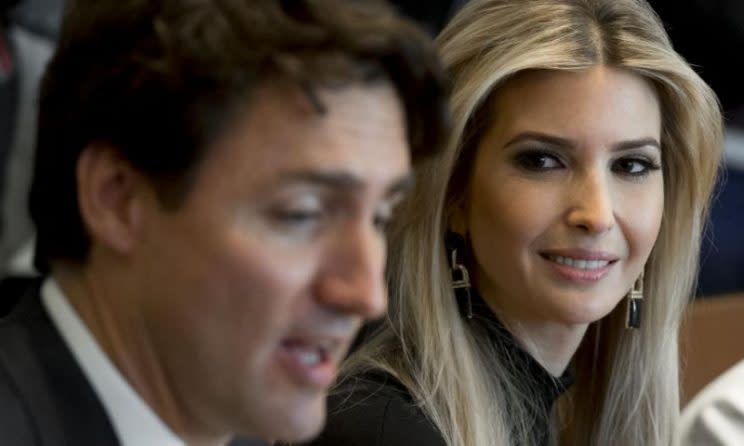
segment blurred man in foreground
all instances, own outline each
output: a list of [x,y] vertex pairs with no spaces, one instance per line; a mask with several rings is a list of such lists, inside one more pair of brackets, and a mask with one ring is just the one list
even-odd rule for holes
[[36,266],[45,275],[41,280],[4,282],[0,326],[0,437],[9,445],[58,444],[148,446],[225,444],[236,433],[290,441],[310,438],[321,429],[325,413],[325,392],[362,321],[383,315],[386,303],[383,281],[386,224],[411,180],[411,164],[436,152],[447,126],[443,77],[428,38],[381,3],[343,0],[290,1],[78,0],[71,2],[62,27],[59,46],[45,74],[41,90],[38,141],[30,205],[37,231]]

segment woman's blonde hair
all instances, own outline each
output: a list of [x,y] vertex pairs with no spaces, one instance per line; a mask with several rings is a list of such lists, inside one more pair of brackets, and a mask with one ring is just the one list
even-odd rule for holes
[[555,431],[560,431],[560,443],[570,445],[670,445],[679,410],[677,333],[682,314],[694,285],[701,234],[721,155],[722,123],[719,105],[713,92],[674,50],[658,18],[644,0],[472,0],[438,37],[441,53],[454,82],[450,102],[454,117],[454,132],[444,154],[420,168],[417,186],[404,207],[400,226],[392,230],[389,270],[391,301],[387,320],[343,367],[345,377],[374,369],[382,370],[402,381],[450,446],[485,446],[531,443],[530,403],[536,390],[512,376],[512,371],[460,315],[452,289],[444,245],[449,215],[462,197],[481,129],[489,124],[483,107],[503,82],[525,70],[581,70],[603,64],[640,75],[656,87],[662,110],[662,145],[665,203],[660,234],[645,269],[645,303],[642,326],[636,333],[625,331],[625,305],[619,305],[606,318],[591,324],[573,360],[576,381],[568,395],[559,401]]

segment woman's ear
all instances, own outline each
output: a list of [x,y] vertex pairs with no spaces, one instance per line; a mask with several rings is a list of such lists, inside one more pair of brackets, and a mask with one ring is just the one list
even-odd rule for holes
[[467,217],[465,209],[465,203],[461,202],[454,206],[449,213],[447,221],[448,221],[448,225],[447,229],[451,231],[459,234],[465,237],[468,231]]
[[140,211],[138,195],[142,193],[142,185],[143,177],[113,148],[107,145],[91,144],[82,151],[77,163],[76,170],[78,202],[82,220],[91,238],[91,243],[102,245],[120,254],[128,252],[131,248],[140,226]]

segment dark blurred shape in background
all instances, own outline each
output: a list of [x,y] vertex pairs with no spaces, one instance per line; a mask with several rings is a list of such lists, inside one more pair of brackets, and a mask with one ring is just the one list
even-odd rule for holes
[[12,9],[11,18],[16,24],[31,32],[49,39],[55,39],[58,33],[64,5],[64,0],[7,0],[4,2],[12,5],[17,4],[18,6]]
[[394,0],[390,2],[396,5],[400,11],[417,20],[423,26],[434,36],[439,33],[448,21],[468,0],[429,0],[425,1],[417,0]]
[[699,296],[709,296],[744,291],[744,205],[744,69],[740,60],[744,43],[744,0],[652,0],[651,3],[665,23],[676,48],[698,71],[717,93],[724,109],[727,127],[726,152],[726,166],[713,204],[708,234],[703,245],[698,291]]
[[738,60],[744,46],[744,1],[738,0],[652,0],[651,3],[667,26],[668,31],[678,51],[683,54],[690,63],[697,67],[700,74],[717,91],[731,124],[744,128],[744,117],[741,113],[744,105],[744,88],[742,88],[742,66]]
[[37,87],[40,77],[53,49],[63,9],[63,2],[59,0],[3,0],[0,4],[0,241],[0,271],[7,271],[9,260],[34,236],[26,205],[35,140]]

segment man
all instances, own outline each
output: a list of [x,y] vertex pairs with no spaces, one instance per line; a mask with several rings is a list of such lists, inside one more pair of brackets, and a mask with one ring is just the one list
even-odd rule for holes
[[235,433],[288,441],[305,440],[319,431],[324,419],[326,389],[362,321],[381,316],[385,308],[383,277],[385,250],[384,228],[411,179],[410,164],[437,151],[447,125],[443,78],[429,40],[380,2],[337,0],[252,1],[244,0],[133,0],[125,1],[75,0],[70,3],[61,31],[59,45],[45,75],[41,90],[38,140],[30,207],[37,232],[36,267],[46,275],[42,282],[5,282],[0,325],[0,436],[4,445],[224,445]]
[[732,446],[744,444],[744,427],[741,423],[744,419],[744,361],[740,361],[706,386],[684,409],[680,418],[678,442],[674,446]]

